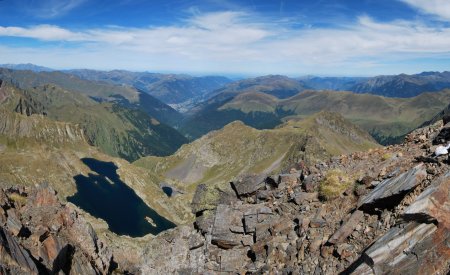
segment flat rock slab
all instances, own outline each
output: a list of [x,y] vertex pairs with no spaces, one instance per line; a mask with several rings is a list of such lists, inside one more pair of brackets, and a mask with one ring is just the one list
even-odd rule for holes
[[294,193],[293,198],[294,202],[298,205],[300,205],[304,203],[309,203],[314,201],[318,201],[318,193],[316,192],[309,193],[299,191],[301,192],[298,192]]
[[439,226],[444,227],[450,230],[450,174],[446,174],[446,175],[435,181],[421,193],[411,205],[404,211],[404,218],[408,220],[414,219],[415,220],[420,220],[426,222],[430,222],[437,221]]
[[246,233],[255,232],[257,224],[263,222],[271,216],[273,215],[272,210],[268,207],[262,204],[258,204],[254,205],[243,205],[238,209],[243,212],[244,216],[244,221],[245,231]]
[[447,243],[450,239],[450,231],[439,229],[435,224],[419,223],[412,222],[405,225],[395,227],[391,229],[364,252],[363,258],[365,262],[359,267],[354,270],[353,274],[369,274],[367,267],[368,265],[374,274],[442,274],[447,270],[450,257],[450,248]]
[[396,177],[385,180],[379,184],[367,195],[360,200],[357,207],[363,207],[377,202],[378,201],[399,195],[412,189],[421,183],[421,181],[427,176],[426,170],[423,164],[419,164],[413,168],[408,171],[403,173]]

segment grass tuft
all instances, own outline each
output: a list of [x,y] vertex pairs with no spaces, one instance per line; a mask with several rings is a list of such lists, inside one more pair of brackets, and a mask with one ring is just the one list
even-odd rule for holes
[[329,171],[325,177],[320,183],[319,190],[319,194],[322,199],[326,200],[330,200],[339,197],[347,188],[351,186],[354,181],[351,177],[339,169],[334,169]]
[[13,201],[21,206],[25,205],[27,200],[27,198],[26,197],[21,195],[17,193],[13,193],[9,195],[9,198]]

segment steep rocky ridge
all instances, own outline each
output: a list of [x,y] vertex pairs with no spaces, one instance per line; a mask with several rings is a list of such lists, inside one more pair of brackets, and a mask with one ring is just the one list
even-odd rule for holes
[[32,116],[27,119],[23,119],[23,115],[0,109],[0,116],[2,117],[0,120],[0,135],[5,138],[14,140],[18,138],[23,140],[24,143],[35,141],[42,142],[46,142],[55,145],[61,145],[66,143],[70,143],[74,144],[87,142],[87,139],[82,129],[77,125],[49,120],[42,116],[36,115]]
[[119,156],[129,160],[134,160],[142,156],[151,155],[169,155],[174,152],[187,140],[175,130],[138,110],[125,108],[117,104],[107,102],[99,103],[85,96],[65,90],[53,85],[46,85],[25,90],[19,89],[5,82],[1,89],[2,99],[0,103],[0,108],[27,115],[41,114],[55,120],[77,124],[83,129],[89,142],[98,147],[104,152],[114,156]]

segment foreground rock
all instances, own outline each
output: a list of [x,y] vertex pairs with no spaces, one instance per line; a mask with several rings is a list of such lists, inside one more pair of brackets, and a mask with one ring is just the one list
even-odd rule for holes
[[[185,274],[361,274],[448,274],[450,266],[450,170],[445,158],[432,158],[433,144],[442,127],[438,124],[431,127],[420,129],[409,135],[404,144],[331,159],[327,162],[301,167],[302,171],[291,170],[287,173],[268,177],[255,175],[243,177],[232,183],[233,192],[220,191],[201,185],[194,197],[193,208],[196,219],[194,226],[185,226],[159,236],[150,242],[146,261],[140,268],[154,274],[180,273]],[[345,188],[327,189],[336,192],[329,201],[320,201],[323,183],[328,171],[348,177],[353,182]],[[158,261],[157,255],[175,255],[163,263]]]
[[74,210],[60,203],[54,190],[44,185],[34,189],[24,188],[0,190],[0,274],[106,274],[113,268],[112,254],[97,237],[91,226]]
[[366,250],[362,258],[365,262],[355,270],[354,274],[370,273],[381,274],[392,272],[411,274],[434,274],[448,269],[450,261],[450,174],[447,174],[436,180],[416,198],[414,202],[404,211],[403,218],[407,222],[391,229]]

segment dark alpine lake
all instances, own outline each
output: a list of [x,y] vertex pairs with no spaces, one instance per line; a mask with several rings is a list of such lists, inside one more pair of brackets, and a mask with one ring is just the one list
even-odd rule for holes
[[[90,214],[107,222],[111,231],[120,235],[127,235],[133,237],[139,237],[150,233],[155,235],[165,230],[175,227],[175,224],[161,216],[155,211],[146,205],[142,199],[129,187],[122,181],[121,181],[117,172],[118,167],[112,162],[104,162],[91,158],[85,158],[81,160],[92,170],[99,175],[89,174],[88,176],[78,175],[74,177],[77,187],[77,193],[73,196],[67,198],[69,202],[73,203]],[[155,226],[146,221],[146,217],[151,218]]]

